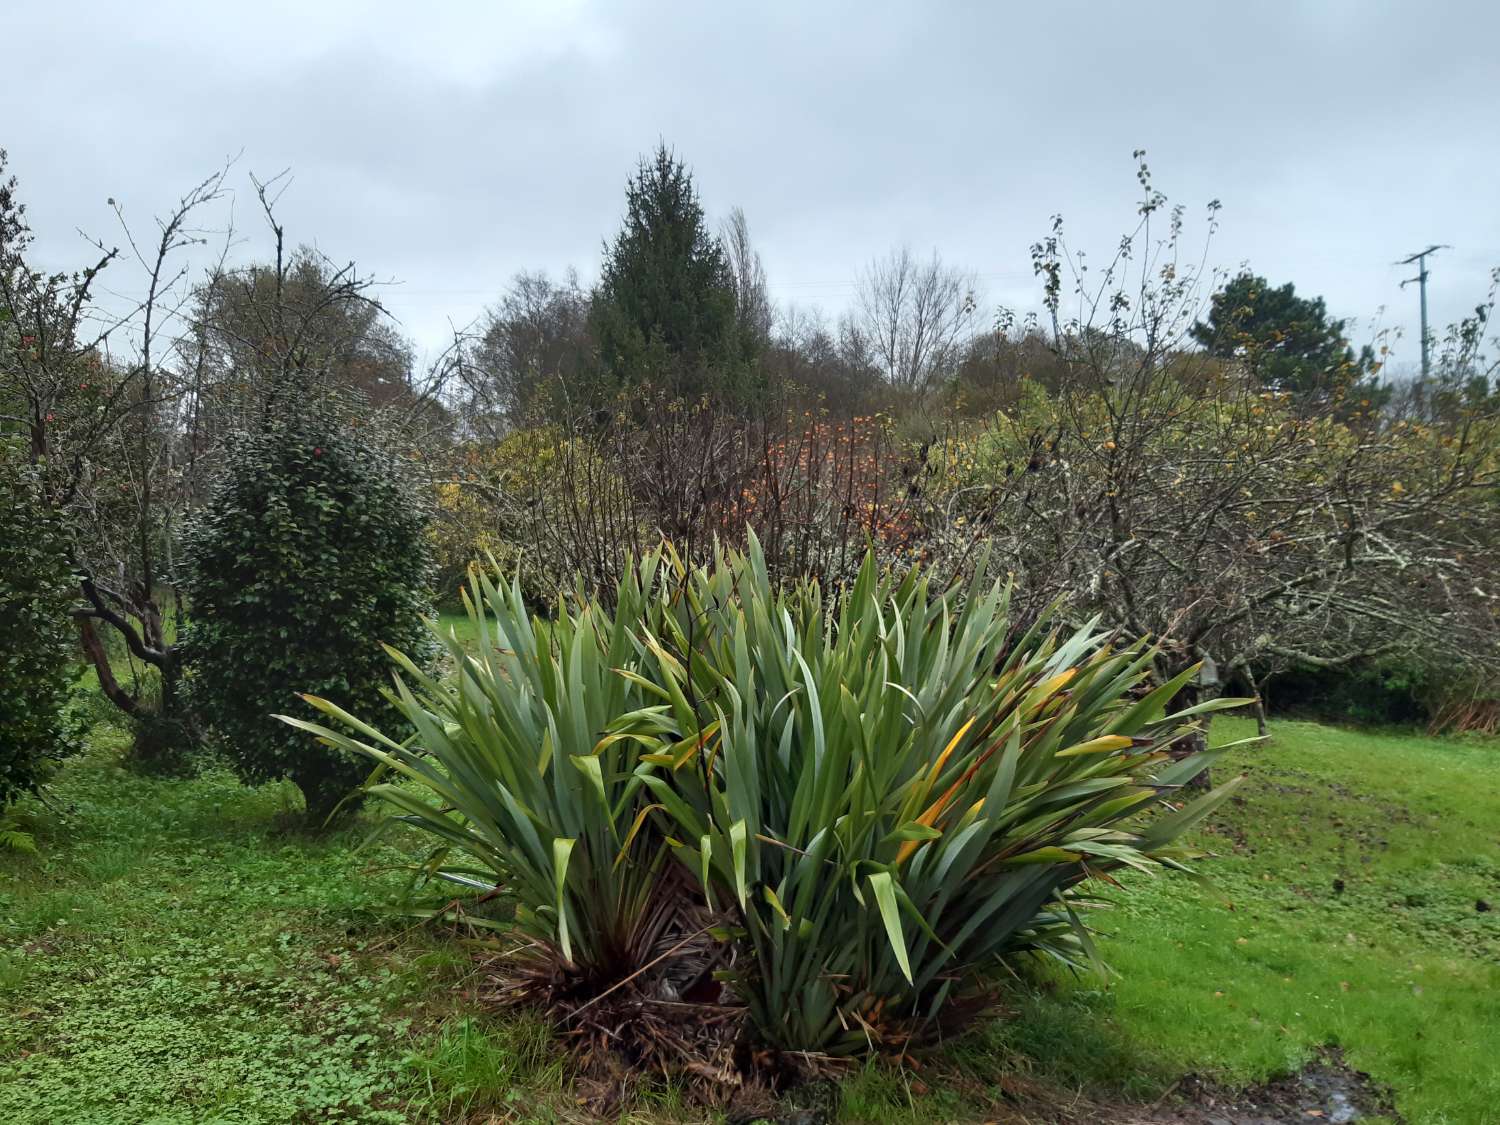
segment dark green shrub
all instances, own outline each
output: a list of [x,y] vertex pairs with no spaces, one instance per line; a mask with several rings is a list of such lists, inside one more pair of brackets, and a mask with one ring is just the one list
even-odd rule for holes
[[1358,662],[1337,668],[1314,668],[1294,666],[1272,676],[1265,693],[1269,707],[1274,712],[1338,724],[1411,726],[1426,723],[1431,718],[1427,701],[1435,682],[1429,671],[1414,659]]
[[130,717],[128,724],[132,736],[130,749],[126,755],[125,764],[135,772],[145,776],[165,778],[180,778],[196,776],[211,759],[204,754],[205,747],[197,732],[188,720],[172,715],[163,715],[154,700],[148,699],[137,715]]
[[303,414],[277,420],[234,444],[220,488],[188,535],[186,587],[190,619],[184,642],[190,686],[199,720],[218,734],[230,763],[247,783],[288,777],[303,791],[310,820],[328,817],[369,771],[368,762],[310,741],[270,717],[274,713],[308,713],[295,694],[308,691],[363,715],[398,721],[381,694],[389,679],[389,663],[380,646],[384,642],[421,658],[429,646],[420,616],[426,611],[429,569],[425,533],[427,517],[400,462],[358,439],[330,412],[302,406]]
[[70,616],[74,591],[65,532],[55,513],[42,502],[38,483],[20,448],[12,441],[0,438],[0,807],[21,793],[33,790],[44,780],[51,762],[61,756],[67,744],[64,710],[76,672],[76,632]]

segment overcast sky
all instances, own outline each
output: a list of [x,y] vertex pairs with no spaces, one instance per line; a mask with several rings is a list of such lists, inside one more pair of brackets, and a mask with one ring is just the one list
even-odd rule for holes
[[1133,149],[1146,148],[1159,187],[1196,217],[1210,198],[1224,204],[1211,258],[1323,296],[1338,316],[1407,327],[1403,357],[1414,357],[1417,295],[1393,260],[1433,242],[1453,245],[1433,261],[1430,295],[1435,325],[1471,309],[1500,255],[1500,4],[1473,2],[1055,3],[541,3],[205,2],[5,0],[0,139],[27,199],[43,265],[68,266],[87,256],[78,228],[112,238],[109,196],[143,220],[235,152],[242,257],[265,246],[249,204],[248,173],[294,172],[281,212],[290,237],[400,282],[383,299],[423,352],[441,345],[448,322],[467,323],[524,267],[596,275],[602,240],[618,227],[625,181],[639,154],[664,138],[692,167],[711,218],[743,206],[777,298],[839,311],[868,259],[901,242],[979,273],[988,305],[1037,306],[1027,249],[1061,211],[1075,243],[1103,256],[1133,221]]

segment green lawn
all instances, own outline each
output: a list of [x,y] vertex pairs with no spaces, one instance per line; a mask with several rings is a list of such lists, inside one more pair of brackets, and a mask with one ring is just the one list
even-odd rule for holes
[[[573,1115],[558,1055],[537,1026],[472,1010],[464,995],[466,960],[462,945],[395,914],[418,842],[398,836],[358,851],[371,820],[319,840],[295,829],[296,792],[284,784],[245,790],[220,771],[190,781],[143,780],[119,768],[120,735],[101,725],[89,753],[70,763],[55,785],[51,808],[23,807],[42,849],[37,858],[0,853],[0,1122],[235,1122],[464,1120],[471,1109],[523,1120],[561,1120]],[[1122,974],[1113,982],[1039,974],[1007,986],[1008,1016],[949,1046],[914,1083],[909,1074],[874,1067],[845,1083],[846,1120],[971,1120],[999,1112],[1016,1075],[1059,1094],[1153,1101],[1189,1069],[1241,1084],[1300,1066],[1321,1044],[1341,1044],[1349,1061],[1393,1088],[1409,1122],[1500,1123],[1500,744],[1354,732],[1281,721],[1270,746],[1243,752],[1219,774],[1248,769],[1251,780],[1199,841],[1216,851],[1212,887],[1169,878],[1135,880],[1129,901],[1098,922],[1114,934],[1102,951]],[[666,1093],[643,1097],[634,1108],[641,1119],[694,1118]],[[1246,733],[1233,719],[1217,725],[1222,737]]]
[[476,642],[477,636],[473,621],[464,613],[445,612],[439,615],[438,619],[440,627],[444,630],[453,629],[461,643],[471,648]]
[[[1395,1090],[1402,1114],[1414,1122],[1500,1122],[1500,908],[1500,873],[1500,744],[1348,731],[1283,720],[1269,745],[1242,753],[1221,776],[1242,768],[1250,774],[1231,806],[1198,839],[1221,857],[1203,865],[1213,884],[1202,888],[1167,879],[1135,879],[1131,899],[1102,924],[1118,933],[1103,952],[1122,975],[1106,989],[1095,981],[1061,982],[1055,994],[1026,1004],[1024,1020],[991,1034],[1035,1058],[1065,1057],[1043,1069],[1061,1083],[1102,1087],[1122,1081],[1128,1092],[1147,1097],[1185,1069],[1207,1069],[1235,1083],[1259,1079],[1301,1065],[1320,1044],[1341,1045],[1349,1062]],[[1253,734],[1247,723],[1220,720],[1218,736]]]
[[0,857],[6,875],[0,885],[0,1121],[225,1122],[310,1119],[407,1120],[397,1107],[412,1029],[422,1024],[426,969],[453,974],[442,951],[410,938],[378,909],[395,900],[403,881],[390,868],[404,857],[389,847],[356,856],[350,833],[316,841],[293,829],[296,791],[280,784],[246,791],[224,772],[191,781],[141,780],[112,763],[124,740],[100,727],[92,753],[68,766],[52,795],[55,810],[36,816],[39,858]]

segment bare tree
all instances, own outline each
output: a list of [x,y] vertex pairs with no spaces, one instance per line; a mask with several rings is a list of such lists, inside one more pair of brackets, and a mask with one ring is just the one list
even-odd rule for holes
[[552,281],[544,272],[522,272],[516,275],[497,306],[487,311],[481,324],[469,367],[463,374],[462,407],[468,427],[477,436],[497,438],[550,396],[566,403],[573,386],[590,361],[589,296],[580,286],[576,273],[570,270],[561,283]]
[[[202,482],[228,435],[273,412],[297,408],[308,395],[358,392],[362,422],[405,446],[442,411],[436,401],[450,366],[440,361],[422,387],[410,378],[404,343],[383,324],[367,278],[309,253],[289,255],[274,210],[277,179],[254,185],[277,245],[274,266],[229,271],[224,263],[233,232],[202,227],[199,217],[227,195],[227,165],[185,194],[145,240],[115,207],[126,251],[97,244],[99,261],[76,275],[43,275],[25,261],[30,235],[11,180],[0,188],[0,421],[24,425],[51,503],[68,517],[81,603],[75,612],[85,652],[97,670],[105,696],[148,728],[152,719],[191,727],[179,694],[183,658],[176,637],[184,609],[176,595],[175,548],[183,519],[202,491]],[[94,279],[111,262],[134,264],[140,279],[136,297],[123,308],[96,298]],[[204,284],[192,285],[192,251],[212,236],[224,242]],[[125,649],[136,682],[128,688],[117,677],[108,637]]]
[[976,277],[947,266],[936,252],[927,262],[919,262],[904,245],[870,264],[860,278],[854,307],[845,329],[845,336],[867,348],[888,381],[897,388],[921,397],[956,369],[977,308]]
[[221,258],[194,289],[186,326],[174,342],[185,393],[180,424],[188,493],[194,501],[201,499],[205,482],[217,468],[217,454],[233,434],[256,429],[265,418],[295,402],[337,400],[341,411],[358,420],[372,439],[393,451],[433,450],[451,428],[451,418],[442,401],[447,385],[466,370],[467,351],[462,333],[423,373],[414,368],[412,344],[404,338],[378,296],[382,283],[350,262],[340,263],[306,245],[290,251],[275,206],[289,181],[285,172],[264,182],[251,178],[264,220],[275,241],[271,261],[231,267]]
[[734,282],[738,320],[742,331],[758,344],[763,345],[769,340],[773,321],[773,312],[767,289],[766,276],[762,260],[751,242],[747,220],[742,208],[734,207],[722,226],[720,237]]
[[1102,270],[1093,270],[1064,242],[1060,221],[1033,252],[1065,375],[1050,394],[1037,386],[985,439],[989,478],[939,520],[997,543],[996,559],[1016,576],[1021,598],[1037,607],[1059,598],[1081,617],[1097,614],[1127,633],[1161,640],[1160,676],[1170,678],[1200,661],[1220,674],[1183,687],[1184,704],[1228,678],[1243,681],[1285,662],[1329,668],[1400,653],[1457,664],[1500,666],[1494,621],[1500,605],[1500,561],[1497,556],[1500,421],[1494,400],[1473,403],[1444,427],[1407,425],[1333,396],[1314,413],[1260,384],[1251,373],[1192,348],[1186,335],[1218,277],[1181,253],[1182,211],[1168,211],[1142,166],[1145,196],[1137,226]]
[[[141,714],[139,699],[118,684],[97,627],[106,626],[120,637],[132,660],[157,670],[159,699],[154,714],[176,719],[181,661],[160,595],[170,576],[177,514],[176,410],[183,388],[168,360],[189,297],[183,251],[205,242],[208,232],[195,225],[198,212],[223,197],[227,166],[191,189],[168,214],[157,219],[154,239],[139,239],[115,205],[128,253],[143,277],[140,299],[122,314],[111,315],[94,300],[93,283],[101,269],[123,255],[96,242],[101,256],[96,265],[70,277],[41,275],[28,267],[24,253],[31,240],[10,182],[0,205],[0,302],[20,346],[0,364],[1,397],[27,406],[33,459],[42,467],[50,502],[70,516],[74,560],[83,604],[75,613],[85,651],[96,667],[104,693],[126,713]],[[113,339],[125,356],[117,359],[110,346]]]

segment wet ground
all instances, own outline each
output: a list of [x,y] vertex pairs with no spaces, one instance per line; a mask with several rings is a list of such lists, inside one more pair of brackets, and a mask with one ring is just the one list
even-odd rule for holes
[[1313,1125],[1320,1122],[1341,1125],[1377,1117],[1400,1121],[1386,1092],[1371,1081],[1369,1076],[1348,1066],[1337,1051],[1329,1051],[1302,1071],[1242,1090],[1228,1091],[1189,1074],[1160,1103],[1144,1115],[1125,1113],[1120,1118],[1121,1125],[1287,1125]]

